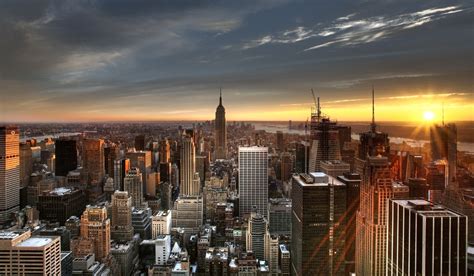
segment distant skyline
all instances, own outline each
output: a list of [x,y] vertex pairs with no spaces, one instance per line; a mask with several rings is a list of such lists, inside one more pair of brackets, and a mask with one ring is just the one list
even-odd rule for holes
[[77,122],[122,121],[213,120],[219,97],[219,87],[223,87],[223,101],[228,121],[305,121],[313,104],[311,88],[321,97],[323,112],[340,121],[369,121],[371,116],[371,89],[374,84],[376,95],[376,120],[421,122],[427,118],[426,113],[433,112],[435,122],[440,122],[443,104],[446,121],[474,121],[474,80],[474,6],[471,1],[374,1],[370,0],[324,1],[281,0],[199,1],[92,0],[88,1],[6,0],[0,3],[0,122]]

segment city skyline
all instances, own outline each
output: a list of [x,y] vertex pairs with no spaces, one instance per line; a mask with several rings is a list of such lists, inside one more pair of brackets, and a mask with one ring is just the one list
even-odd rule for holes
[[207,120],[212,118],[221,85],[229,120],[283,120],[305,121],[313,103],[310,89],[314,88],[321,100],[323,111],[339,121],[370,121],[371,87],[375,85],[377,121],[403,121],[420,122],[427,118],[424,113],[433,113],[435,121],[440,122],[442,105],[446,121],[472,121],[473,98],[472,83],[472,15],[474,8],[468,1],[426,1],[418,3],[411,1],[348,1],[341,3],[260,0],[241,2],[237,8],[235,2],[211,1],[151,3],[143,1],[113,3],[106,1],[71,2],[38,1],[33,5],[20,1],[0,3],[1,42],[0,47],[0,122],[49,122]]

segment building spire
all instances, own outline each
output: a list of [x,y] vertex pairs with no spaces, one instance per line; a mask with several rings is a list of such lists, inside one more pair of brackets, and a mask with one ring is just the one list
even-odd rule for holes
[[375,97],[374,94],[375,94],[374,90],[374,86],[372,84],[372,117],[371,130],[372,132],[376,132],[375,115],[375,99],[374,101]]
[[220,87],[220,94],[219,101],[219,105],[222,105],[222,87]]

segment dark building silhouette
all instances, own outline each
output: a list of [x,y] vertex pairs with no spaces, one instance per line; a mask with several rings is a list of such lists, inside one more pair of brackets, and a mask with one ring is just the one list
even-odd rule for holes
[[71,139],[59,139],[55,141],[55,176],[67,176],[68,172],[77,169],[77,154],[76,141]]
[[61,225],[65,224],[66,220],[73,216],[80,216],[85,208],[87,203],[87,199],[83,191],[66,188],[57,188],[51,191],[44,192],[38,196],[38,201],[37,206],[41,220],[46,220],[50,222],[57,222]]
[[135,138],[134,142],[134,146],[136,151],[145,151],[145,145],[146,147],[145,140],[145,135],[137,135]]
[[337,179],[346,185],[346,207],[347,211],[346,216],[346,222],[345,245],[345,271],[346,275],[350,275],[348,274],[355,271],[355,261],[356,239],[356,215],[359,208],[360,200],[360,185],[361,179],[359,174],[346,172],[342,176],[338,176]]
[[291,256],[291,267],[292,275],[344,275],[345,266],[344,265],[345,232],[346,192],[346,185],[334,178],[323,173],[302,174],[293,176],[292,191],[292,231],[291,248],[290,252]]

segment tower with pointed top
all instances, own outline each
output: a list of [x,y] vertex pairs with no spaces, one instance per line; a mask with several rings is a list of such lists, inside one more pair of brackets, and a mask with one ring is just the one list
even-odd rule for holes
[[215,159],[226,159],[227,155],[227,145],[226,147],[227,139],[226,124],[225,113],[225,109],[222,103],[222,90],[220,90],[219,104],[216,110],[215,115]]
[[355,159],[355,172],[361,175],[359,211],[356,214],[356,233],[355,237],[356,241],[355,268],[357,275],[386,275],[387,223],[387,205],[388,199],[395,199],[409,196],[409,187],[393,181],[391,177],[390,164],[388,159],[390,151],[388,133],[377,132],[375,121],[375,110],[374,89],[372,89],[372,120],[369,131],[360,134],[359,154]]

